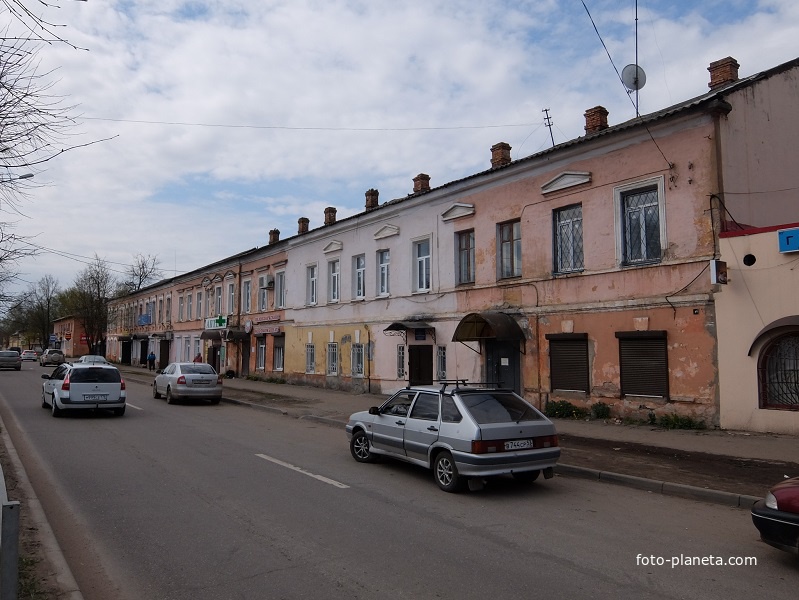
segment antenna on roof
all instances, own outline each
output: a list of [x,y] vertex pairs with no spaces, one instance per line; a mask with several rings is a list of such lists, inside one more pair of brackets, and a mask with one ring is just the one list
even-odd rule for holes
[[628,93],[635,92],[635,103],[636,117],[640,116],[639,111],[639,100],[638,91],[646,84],[646,76],[644,70],[638,65],[638,2],[636,0],[635,5],[635,63],[626,66],[623,70],[621,76],[622,82],[628,90]]

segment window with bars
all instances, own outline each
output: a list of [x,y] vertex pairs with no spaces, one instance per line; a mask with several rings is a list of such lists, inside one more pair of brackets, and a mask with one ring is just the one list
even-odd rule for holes
[[456,233],[457,241],[457,253],[458,251],[457,262],[458,266],[457,271],[458,279],[457,284],[474,283],[475,279],[475,242],[474,229],[467,231]]
[[329,342],[327,345],[327,375],[332,376],[338,375],[338,343],[334,342]]
[[406,375],[405,346],[403,345],[397,345],[397,379],[405,379]]
[[581,271],[584,267],[582,211],[581,204],[556,210],[554,214],[555,258],[555,272],[562,273]]
[[660,210],[657,186],[622,192],[621,197],[622,225],[623,233],[622,263],[627,264],[633,264],[658,261],[661,257],[660,222]]
[[509,222],[498,225],[499,251],[499,255],[500,267],[499,272],[500,278],[520,277],[522,273],[521,266],[521,233],[520,220]]
[[314,344],[306,344],[305,350],[306,358],[306,365],[305,370],[306,374],[311,374],[315,373],[315,348]]
[[667,341],[666,331],[631,331],[614,333],[619,341],[620,363],[620,386],[622,395],[646,396],[668,398],[669,389],[668,384]]
[[360,343],[354,343],[352,347],[352,377],[364,377],[364,345]]
[[437,346],[437,359],[436,363],[437,367],[437,380],[445,380],[447,376],[446,346]]
[[760,396],[760,409],[799,410],[799,332],[792,332],[774,339],[764,347],[759,358],[758,367],[758,373]]

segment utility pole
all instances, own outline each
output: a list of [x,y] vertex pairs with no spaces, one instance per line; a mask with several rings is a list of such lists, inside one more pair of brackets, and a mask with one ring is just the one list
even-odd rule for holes
[[545,125],[548,127],[553,147],[555,146],[554,137],[552,131],[552,126],[553,124],[549,112],[550,109],[546,108],[541,111],[545,113]]

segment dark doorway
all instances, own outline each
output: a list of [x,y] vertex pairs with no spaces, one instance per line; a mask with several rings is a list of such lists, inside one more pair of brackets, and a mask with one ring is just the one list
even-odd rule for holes
[[497,383],[500,387],[511,389],[521,396],[520,357],[519,346],[518,342],[508,342],[492,340],[486,340],[485,344],[486,352],[486,375],[487,381]]
[[132,347],[131,341],[121,341],[121,363],[125,365],[131,365]]
[[240,376],[246,378],[249,374],[249,368],[251,349],[250,342],[248,340],[241,342],[241,365]]
[[412,345],[408,346],[409,356],[409,385],[433,385],[433,347],[430,345]]
[[212,345],[207,349],[207,353],[206,362],[212,366],[219,374],[220,362],[220,352],[221,346]]
[[166,340],[160,340],[159,351],[159,358],[157,366],[157,369],[163,369],[169,364],[170,360],[170,341]]

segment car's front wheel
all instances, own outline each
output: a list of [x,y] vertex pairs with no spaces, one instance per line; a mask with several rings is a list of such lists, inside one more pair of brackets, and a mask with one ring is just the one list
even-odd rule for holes
[[350,443],[350,448],[352,456],[357,462],[368,463],[377,462],[378,456],[372,452],[369,440],[364,431],[359,430],[353,434]]
[[454,460],[449,452],[443,451],[436,456],[433,470],[436,483],[443,491],[450,492],[458,492],[464,490],[467,480],[459,475]]

